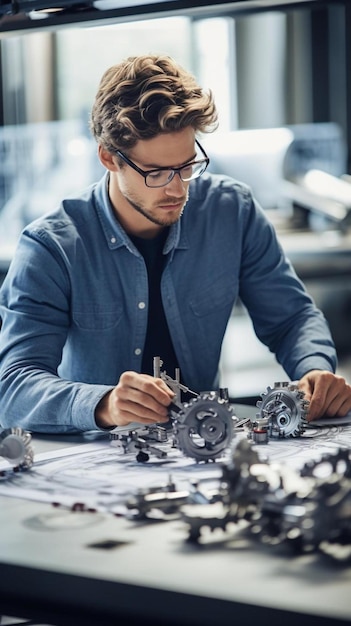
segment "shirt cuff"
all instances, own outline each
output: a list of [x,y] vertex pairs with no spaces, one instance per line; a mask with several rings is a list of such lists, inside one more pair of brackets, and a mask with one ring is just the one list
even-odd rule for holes
[[76,429],[81,431],[96,430],[104,431],[109,429],[101,428],[96,424],[95,417],[95,410],[102,397],[111,391],[115,387],[104,385],[98,385],[82,384],[78,390],[72,405],[72,424]]

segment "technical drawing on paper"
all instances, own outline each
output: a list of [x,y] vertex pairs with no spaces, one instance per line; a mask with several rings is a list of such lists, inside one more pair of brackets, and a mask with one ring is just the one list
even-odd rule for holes
[[[186,457],[178,450],[168,445],[166,457],[162,459],[151,457],[148,463],[138,463],[135,458],[135,454],[120,454],[107,439],[87,444],[81,444],[51,453],[39,454],[34,458],[34,464],[30,470],[19,474],[13,474],[6,480],[0,481],[0,495],[54,503],[69,507],[78,502],[87,508],[118,514],[125,514],[125,500],[134,492],[140,489],[168,483],[170,479],[176,484],[178,489],[199,481],[207,482],[209,489],[219,479],[221,472],[221,459],[211,463],[197,463],[192,459]],[[254,446],[261,456],[268,458],[270,462],[285,463],[296,470],[308,461],[319,458],[324,454],[334,452],[339,448],[351,448],[351,425],[346,426],[331,426],[323,428],[308,428],[300,438],[282,439]],[[247,434],[241,432],[234,437],[233,445]]]

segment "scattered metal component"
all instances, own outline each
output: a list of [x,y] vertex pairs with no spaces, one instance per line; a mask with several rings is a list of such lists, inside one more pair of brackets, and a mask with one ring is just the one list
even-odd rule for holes
[[[111,444],[121,452],[125,453],[136,453],[136,460],[139,462],[146,462],[150,459],[150,454],[153,454],[159,458],[164,458],[167,456],[167,452],[163,449],[148,442],[154,438],[151,436],[158,432],[157,429],[152,429],[150,436],[146,429],[145,436],[136,430],[131,430],[126,433],[113,432],[109,434]],[[157,439],[157,441],[161,441],[161,439]]]
[[169,481],[166,485],[152,487],[148,489],[141,489],[127,500],[126,505],[133,519],[144,519],[155,514],[155,511],[161,512],[163,516],[178,515],[179,509],[184,503],[204,503],[208,502],[207,498],[202,492],[197,489],[196,483],[189,489],[178,490],[170,476]]
[[254,443],[267,443],[269,438],[270,421],[269,418],[259,418],[252,422],[252,425],[250,433],[250,437]]
[[153,360],[153,367],[154,377],[160,378],[165,381],[175,394],[174,404],[181,408],[181,392],[187,393],[192,395],[196,397],[198,394],[180,382],[180,372],[179,368],[176,368],[175,373],[175,378],[170,377],[167,372],[161,369],[163,364],[163,362],[159,356],[155,356]]
[[167,450],[156,445],[150,444],[150,440],[159,443],[165,443],[171,441],[171,448],[179,448],[187,456],[194,458],[197,462],[214,460],[223,454],[230,445],[233,438],[234,431],[233,426],[235,418],[233,411],[227,400],[223,399],[216,391],[202,394],[184,404],[171,406],[170,411],[172,422],[172,430],[168,431],[160,426],[154,426],[147,428],[143,428],[141,432],[137,430],[131,430],[126,433],[115,431],[110,434],[110,440],[112,445],[125,453],[136,453],[136,459],[140,462],[147,462],[151,453],[160,458],[167,457]]
[[273,494],[262,502],[262,506],[256,517],[253,530],[266,543],[280,543],[284,541],[290,543],[298,552],[309,552],[317,550],[342,561],[351,560],[351,451],[344,449],[339,449],[335,453],[322,456],[320,460],[305,465],[300,472],[303,488],[286,494],[277,507],[278,499]]
[[201,488],[201,480],[193,490],[178,490],[172,480],[165,486],[142,490],[130,499],[128,506],[134,518],[151,517],[161,513],[181,517],[188,527],[188,540],[199,542],[217,529],[230,535],[231,526],[241,524],[241,528],[264,544],[273,546],[286,544],[296,553],[319,552],[341,562],[351,561],[351,450],[339,449],[333,454],[323,455],[320,460],[307,463],[299,472],[283,464],[270,464],[267,460],[263,460],[247,438],[242,438],[232,447],[230,459],[221,465],[222,474],[215,489],[210,494]]
[[[228,388],[222,388],[218,392],[212,391],[198,394],[181,383],[179,369],[176,370],[174,379],[161,369],[163,363],[160,357],[154,357],[153,364],[154,375],[164,380],[175,393],[175,397],[169,407],[169,415],[172,421],[172,430],[168,431],[171,438],[173,448],[178,448],[187,456],[194,458],[197,462],[214,460],[221,456],[230,445],[234,435],[234,423],[238,421],[229,402]],[[136,452],[138,461],[145,462],[149,460],[149,452],[154,453],[161,458],[167,456],[166,450],[150,445],[148,441],[151,437],[158,442],[166,442],[168,438],[167,430],[157,425],[144,428],[142,434],[137,430],[129,431],[127,435],[117,431],[110,434],[111,444],[125,452]],[[193,396],[188,402],[181,402],[181,391]],[[159,438],[160,428],[164,431],[163,438]]]
[[230,445],[233,437],[233,411],[228,402],[215,392],[201,394],[185,403],[173,422],[173,429],[175,437],[175,444],[185,455],[193,458],[197,461],[204,461],[213,460],[222,455]]
[[250,427],[252,422],[250,417],[246,417],[244,418],[237,418],[234,425],[235,431],[236,432],[243,431]]
[[143,437],[144,437],[146,441],[151,440],[151,441],[162,442],[167,442],[168,438],[167,433],[167,429],[161,425],[159,424],[154,424],[145,428],[146,433],[143,433]]
[[275,382],[273,389],[269,386],[266,392],[261,395],[262,400],[257,402],[257,406],[260,411],[256,414],[257,420],[262,425],[262,420],[268,420],[268,424],[263,427],[267,430],[268,437],[274,438],[285,437],[297,437],[303,434],[307,425],[307,420],[306,418],[309,405],[308,401],[304,399],[304,394],[295,383],[283,382]]
[[[2,457],[12,466],[12,470],[15,472],[28,469],[33,465],[34,453],[31,443],[31,434],[18,427],[13,427],[6,429],[0,430],[0,457]],[[3,477],[8,473],[4,470],[0,472],[0,476]]]
[[[230,445],[234,435],[234,422],[238,420],[233,413],[233,409],[229,403],[228,388],[221,388],[218,392],[212,391],[198,394],[180,383],[180,376],[179,369],[176,370],[176,376],[174,380],[161,369],[163,363],[160,357],[154,357],[154,375],[161,377],[175,393],[175,399],[169,407],[169,413],[172,420],[174,438],[173,443],[174,447],[178,447],[185,455],[194,458],[197,462],[206,461],[212,461],[221,456]],[[187,402],[181,402],[181,391],[194,396]]]
[[[246,418],[240,421],[235,415],[233,409],[229,402],[228,388],[222,388],[217,391],[204,392],[199,394],[191,390],[180,382],[180,371],[176,369],[175,378],[171,378],[162,368],[163,363],[159,355],[153,358],[153,368],[154,376],[163,379],[176,395],[169,407],[169,415],[172,421],[173,442],[172,446],[180,449],[184,455],[194,458],[196,462],[217,460],[229,448],[237,432],[244,427],[248,430],[248,437],[255,443],[267,443],[269,438],[296,437],[302,435],[307,425],[306,417],[309,404],[304,398],[304,394],[296,384],[287,382],[275,382],[273,390],[270,386],[262,395],[262,400],[257,402],[258,412],[255,419]],[[142,433],[130,430],[129,435],[114,433],[110,436],[124,452],[136,452],[138,461],[147,461],[151,452],[162,458],[168,454],[147,442],[152,437],[158,442],[165,442],[168,438],[166,429],[164,429],[164,438],[160,440],[158,428],[151,426]],[[181,391],[192,396],[189,401],[181,402]],[[145,435],[145,431],[149,429],[149,435]]]
[[261,462],[248,440],[242,439],[234,450],[231,461],[223,467],[223,474],[217,497],[213,497],[213,504],[207,505],[203,512],[201,507],[187,506],[181,508],[180,512],[189,529],[189,539],[198,541],[204,528],[221,528],[224,532],[230,523],[246,520],[250,532],[264,544],[275,545],[284,543],[288,544],[296,551],[301,553],[319,551],[340,561],[351,560],[351,451],[344,449],[337,450],[334,454],[324,455],[320,460],[306,464],[299,473],[284,465],[271,465],[267,462]]

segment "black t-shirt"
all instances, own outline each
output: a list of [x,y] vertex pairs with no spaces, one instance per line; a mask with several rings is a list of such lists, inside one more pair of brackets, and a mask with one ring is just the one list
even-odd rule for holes
[[162,368],[167,374],[173,378],[178,364],[165,315],[161,297],[160,284],[166,258],[162,253],[169,229],[165,229],[153,239],[146,239],[135,236],[129,236],[144,258],[148,274],[149,296],[149,306],[147,332],[142,361],[142,373],[153,374],[153,358],[159,355],[163,363]]

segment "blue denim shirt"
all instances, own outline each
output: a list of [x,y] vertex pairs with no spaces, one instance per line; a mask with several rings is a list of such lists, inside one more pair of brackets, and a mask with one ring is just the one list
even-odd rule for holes
[[[116,219],[108,197],[106,176],[78,197],[64,200],[57,210],[33,222],[22,233],[17,250],[0,293],[0,315],[3,321],[0,337],[0,422],[5,427],[17,425],[30,430],[54,433],[95,429],[94,410],[101,397],[115,385],[125,370],[140,371],[147,325],[148,303],[148,282],[144,260]],[[218,368],[223,337],[238,295],[250,313],[257,336],[274,352],[290,378],[297,379],[311,369],[335,370],[336,356],[326,321],[307,294],[282,251],[273,228],[263,211],[253,199],[247,187],[227,177],[206,174],[190,184],[190,197],[180,221],[171,227],[163,252],[166,258],[161,284],[162,298],[167,321],[182,375],[188,386],[196,391],[215,389],[219,385]]]

